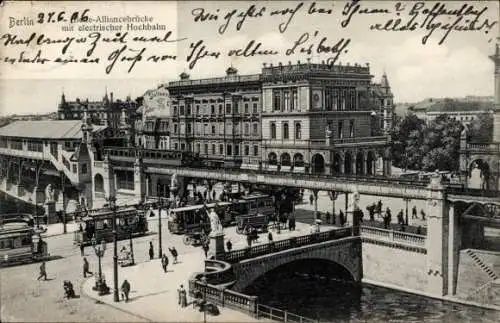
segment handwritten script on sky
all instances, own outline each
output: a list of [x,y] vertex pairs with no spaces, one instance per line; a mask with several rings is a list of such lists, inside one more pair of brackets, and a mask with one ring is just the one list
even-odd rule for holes
[[[355,40],[348,37],[334,37],[324,29],[316,29],[298,23],[304,19],[328,21],[332,30],[348,30],[355,24],[361,24],[367,33],[424,33],[420,40],[423,46],[434,40],[440,45],[445,44],[455,33],[483,33],[495,39],[498,22],[487,17],[488,3],[478,2],[449,3],[445,2],[394,2],[381,6],[368,1],[313,2],[283,2],[282,7],[267,7],[268,2],[257,2],[250,4],[243,2],[233,2],[231,8],[197,7],[192,9],[189,16],[182,16],[183,23],[193,24],[201,29],[213,27],[220,38],[230,32],[244,33],[264,23],[270,29],[282,34],[293,33],[283,48],[276,48],[273,44],[251,39],[244,44],[226,48],[215,47],[209,39],[200,38],[196,33],[184,34],[178,27],[167,21],[157,21],[151,16],[123,19],[110,16],[103,17],[95,8],[85,8],[85,3],[77,10],[45,11],[32,7],[32,14],[20,16],[13,11],[8,13],[8,25],[2,28],[0,39],[0,64],[5,65],[83,65],[102,66],[106,74],[124,72],[132,73],[142,65],[151,64],[156,66],[169,61],[184,65],[190,70],[195,69],[199,62],[207,60],[218,60],[224,57],[254,58],[280,56],[309,58],[320,55],[326,58],[326,64],[337,64],[348,51]],[[179,47],[187,48],[184,53]]]

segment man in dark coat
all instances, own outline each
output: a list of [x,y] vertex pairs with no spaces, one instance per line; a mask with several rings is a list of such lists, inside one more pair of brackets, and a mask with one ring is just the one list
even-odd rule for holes
[[167,272],[167,267],[169,263],[169,259],[168,258],[164,253],[161,260],[162,267],[165,273]]
[[149,255],[151,261],[154,257],[154,250],[152,242],[150,240],[149,249]]
[[173,264],[176,264],[177,262],[178,253],[174,245],[172,248],[169,248],[170,253],[171,253],[174,260],[173,259]]
[[86,275],[89,274],[93,275],[93,274],[89,269],[89,264],[85,256],[83,259],[83,275],[85,279],[86,277]]
[[44,260],[40,266],[40,274],[38,278],[36,279],[39,280],[43,277],[43,280],[47,280],[47,276],[46,269],[45,261]]
[[123,299],[127,302],[129,301],[129,297],[130,289],[131,288],[129,282],[125,279],[122,284],[121,286],[122,298]]

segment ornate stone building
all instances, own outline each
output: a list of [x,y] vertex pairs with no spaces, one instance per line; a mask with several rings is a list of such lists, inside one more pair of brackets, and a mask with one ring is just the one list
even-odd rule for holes
[[167,88],[170,94],[171,117],[169,122],[171,149],[178,150],[192,151],[209,160],[214,166],[222,166],[257,167],[261,157],[260,145],[261,133],[260,119],[261,105],[261,88],[260,75],[248,75],[240,76],[235,68],[229,67],[226,71],[226,76],[214,78],[195,80],[190,80],[188,74],[184,73],[180,75],[181,80],[169,83]]
[[331,67],[326,64],[300,63],[292,65],[289,61],[289,65],[264,66],[262,73],[263,106],[262,111],[262,157],[265,168],[285,171],[333,174],[350,174],[369,175],[390,173],[390,155],[386,149],[389,140],[388,131],[392,126],[393,110],[393,96],[385,74],[380,84],[372,84],[369,66],[346,66],[338,65]]

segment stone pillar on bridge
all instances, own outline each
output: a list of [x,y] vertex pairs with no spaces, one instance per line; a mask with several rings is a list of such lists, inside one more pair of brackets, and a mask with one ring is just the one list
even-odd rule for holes
[[134,194],[136,202],[144,202],[146,188],[145,190],[145,184],[142,159],[136,158],[134,164]]
[[315,219],[317,219],[319,218],[318,209],[318,195],[319,191],[317,190],[312,190],[312,192],[314,200],[314,215]]
[[428,192],[427,205],[427,237],[426,241],[427,257],[427,285],[426,292],[436,295],[441,296],[445,295],[448,291],[448,278],[449,234],[449,218],[448,207],[445,195],[445,191],[440,174],[437,172],[431,176],[431,181],[427,188]]
[[461,232],[459,220],[460,214],[456,210],[452,202],[449,202],[449,221],[448,228],[449,232],[448,239],[448,287],[447,294],[451,296],[456,294],[456,290],[458,277],[459,257],[460,250],[461,246]]

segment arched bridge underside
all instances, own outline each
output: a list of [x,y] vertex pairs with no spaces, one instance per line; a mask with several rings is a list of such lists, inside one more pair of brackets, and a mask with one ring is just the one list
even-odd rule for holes
[[233,265],[233,269],[237,279],[235,284],[231,289],[240,292],[249,286],[260,277],[273,270],[279,267],[299,260],[316,259],[331,261],[340,265],[346,269],[351,275],[354,281],[360,282],[362,277],[361,241],[359,237],[350,237],[316,244],[287,250],[239,262]]

